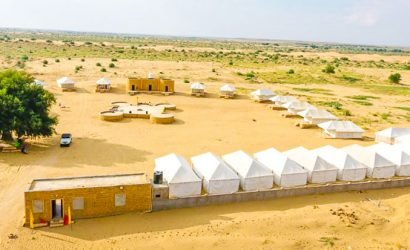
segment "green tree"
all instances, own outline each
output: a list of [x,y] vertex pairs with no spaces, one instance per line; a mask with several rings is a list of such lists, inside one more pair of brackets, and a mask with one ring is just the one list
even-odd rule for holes
[[395,74],[391,74],[388,78],[390,82],[398,84],[399,82],[400,84],[401,79],[401,75],[398,73],[393,73]]
[[57,123],[57,118],[50,115],[50,106],[56,102],[54,95],[41,87],[33,84],[34,78],[30,75],[22,71],[10,70],[0,71],[0,133],[3,140],[13,140],[13,134],[20,136],[31,136],[35,137],[42,136],[50,136],[55,132],[54,127]]
[[333,74],[335,73],[335,67],[329,64],[323,69],[323,71],[324,73]]

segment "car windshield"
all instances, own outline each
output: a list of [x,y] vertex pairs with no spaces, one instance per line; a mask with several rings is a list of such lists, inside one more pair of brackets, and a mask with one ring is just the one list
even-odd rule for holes
[[62,134],[61,138],[70,138],[71,136],[71,134]]

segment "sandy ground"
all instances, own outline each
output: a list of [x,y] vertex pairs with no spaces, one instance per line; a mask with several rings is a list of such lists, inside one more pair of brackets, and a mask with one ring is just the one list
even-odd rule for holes
[[[87,59],[84,70],[74,75],[74,65],[80,65],[79,60],[42,67],[39,60],[28,64],[29,71],[36,72],[36,76],[49,84],[46,88],[57,94],[57,102],[70,108],[62,109],[55,105],[51,111],[59,116],[58,133],[71,132],[75,138],[71,148],[58,147],[58,135],[33,142],[28,155],[14,154],[0,154],[0,249],[95,248],[99,249],[116,248],[151,248],[157,246],[161,248],[227,248],[231,249],[244,248],[316,248],[334,245],[341,248],[353,247],[364,248],[397,248],[410,245],[408,237],[410,230],[410,188],[359,193],[358,192],[312,196],[257,202],[168,211],[146,214],[131,214],[97,219],[81,220],[70,227],[54,229],[31,230],[22,227],[24,219],[23,193],[33,178],[139,172],[144,171],[151,175],[155,158],[173,152],[189,157],[210,151],[220,155],[241,149],[253,153],[270,147],[285,150],[301,145],[310,148],[331,144],[338,147],[354,143],[369,145],[372,141],[338,140],[326,139],[318,129],[303,130],[295,127],[296,119],[283,118],[278,111],[270,111],[266,104],[252,103],[245,95],[233,100],[219,99],[214,93],[223,82],[238,82],[236,86],[251,89],[263,86],[242,83],[229,72],[219,69],[219,80],[208,84],[208,98],[196,98],[188,95],[189,85],[181,81],[186,77],[198,80],[206,79],[211,74],[212,64],[164,62],[125,61],[117,62],[118,68],[106,73],[114,82],[114,92],[101,94],[94,92],[94,82],[103,75],[95,69],[95,63],[109,64],[107,59]],[[169,125],[151,124],[148,120],[128,119],[115,123],[100,121],[99,112],[108,109],[112,101],[145,102],[170,102],[176,104],[178,109],[174,113],[177,120],[175,124]],[[143,75],[148,71],[161,71],[166,75],[177,79],[177,94],[170,96],[143,95],[131,96],[125,94],[124,77],[133,73]],[[62,92],[56,87],[55,79],[66,74],[78,82],[78,92]],[[343,91],[343,95],[358,94],[356,90],[340,87],[328,86],[337,93]],[[287,91],[287,86],[268,86],[276,90]],[[10,233],[18,234],[18,239],[7,239]],[[370,131],[366,134],[371,137],[374,132]]]

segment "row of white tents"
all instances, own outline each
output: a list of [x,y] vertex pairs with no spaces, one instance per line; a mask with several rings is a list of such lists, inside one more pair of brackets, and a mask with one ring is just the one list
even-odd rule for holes
[[352,138],[357,139],[363,137],[364,130],[352,122],[350,121],[339,121],[338,118],[326,110],[317,108],[307,102],[303,102],[292,96],[284,96],[276,95],[271,89],[259,89],[251,93],[251,98],[256,101],[261,102],[269,101],[273,103],[273,106],[285,108],[289,114],[303,117],[304,123],[313,124],[323,129],[324,133],[332,138]]
[[376,142],[383,142],[388,144],[409,143],[410,143],[410,128],[391,127],[380,131],[376,132],[375,137]]
[[[233,85],[229,84],[224,84],[226,85],[221,86],[219,90],[219,96],[222,97],[229,98],[233,98],[236,94],[236,89]],[[196,82],[195,82],[190,85],[191,93],[191,95],[202,96],[204,96],[206,87],[204,83]]]
[[[75,88],[75,86],[76,82],[70,78],[65,76],[65,77],[60,78],[56,81],[58,86],[58,87],[62,88],[71,89]],[[96,82],[97,86],[103,86],[110,87],[112,82],[111,81],[110,79],[103,77]],[[36,79],[35,79],[33,83],[34,84],[40,86],[47,86],[47,84],[43,81]]]
[[311,150],[301,147],[282,152],[272,148],[256,153],[252,156],[242,151],[238,151],[224,155],[220,157],[212,153],[205,153],[191,158],[192,165],[184,158],[175,154],[166,155],[155,160],[155,171],[161,171],[165,180],[169,187],[169,194],[170,198],[197,196],[203,190],[209,194],[228,194],[235,193],[240,189],[244,191],[257,191],[271,189],[274,185],[285,187],[303,186],[309,183],[329,183],[338,181],[360,181],[366,178],[390,178],[394,176],[410,176],[410,144],[405,143],[393,145],[380,143],[366,147],[354,145],[341,148],[336,148],[332,146],[326,146]]

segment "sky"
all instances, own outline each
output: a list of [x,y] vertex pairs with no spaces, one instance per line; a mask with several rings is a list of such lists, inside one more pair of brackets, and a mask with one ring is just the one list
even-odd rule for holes
[[241,38],[291,40],[346,43],[375,45],[410,46],[410,0],[34,0],[0,0],[0,27],[45,29],[79,31],[86,31],[178,36],[199,37]]

